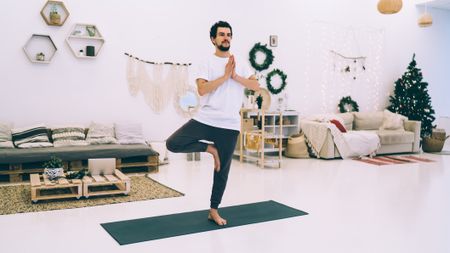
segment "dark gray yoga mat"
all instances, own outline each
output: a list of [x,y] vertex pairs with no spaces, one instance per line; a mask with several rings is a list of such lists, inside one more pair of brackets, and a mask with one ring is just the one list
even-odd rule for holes
[[227,225],[223,226],[217,226],[214,222],[207,219],[209,210],[203,210],[152,217],[100,224],[120,245],[123,245],[152,240],[202,232],[239,226],[293,217],[307,215],[308,213],[290,207],[271,200],[268,201],[225,207],[219,209],[221,216],[227,219]]

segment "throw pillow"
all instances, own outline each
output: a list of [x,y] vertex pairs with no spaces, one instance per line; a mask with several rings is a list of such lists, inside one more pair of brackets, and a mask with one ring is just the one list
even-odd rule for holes
[[40,146],[44,145],[45,146],[53,146],[49,141],[47,127],[46,129],[45,125],[39,124],[40,125],[36,125],[29,127],[18,128],[12,129],[12,139],[14,143],[14,145],[20,148],[24,147],[28,147],[27,143],[43,143],[45,144],[40,144]]
[[137,123],[116,123],[115,126],[115,135],[117,139],[118,143],[123,144],[146,144],[146,143],[143,136],[142,128],[141,124]]
[[333,119],[329,121],[331,122],[330,123],[334,124],[342,133],[346,133],[347,132],[345,128],[340,121],[336,120],[337,119]]
[[114,137],[114,128],[112,124],[103,124],[92,122],[90,125],[87,135],[86,140],[89,144],[115,144],[118,142],[117,141]]
[[0,142],[9,141],[13,140],[12,139],[11,128],[12,128],[10,124],[2,123],[0,121]]
[[0,121],[0,149],[3,148],[14,148],[14,146],[12,142],[11,125],[9,124],[1,123]]
[[57,127],[52,128],[52,135],[53,143],[55,147],[74,146],[79,146],[88,145],[88,143],[85,139],[85,131],[84,127],[80,126],[77,126],[73,125],[75,126]]
[[404,121],[408,119],[404,116],[399,114],[393,113],[387,110],[384,110],[383,122],[379,129],[382,130],[404,130]]

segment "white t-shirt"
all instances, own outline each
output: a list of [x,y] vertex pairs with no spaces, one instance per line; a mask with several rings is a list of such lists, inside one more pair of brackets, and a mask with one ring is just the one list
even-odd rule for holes
[[[235,130],[240,130],[240,117],[239,113],[244,97],[244,86],[231,78],[226,81],[215,90],[200,97],[200,108],[196,115],[192,118],[198,121],[205,124],[216,127]],[[199,65],[195,78],[195,80],[202,79],[209,81],[215,80],[223,76],[225,72],[225,67],[228,61],[228,58],[219,57],[213,54],[202,64]],[[247,79],[253,74],[247,62],[235,57],[236,66],[235,67],[236,74]]]

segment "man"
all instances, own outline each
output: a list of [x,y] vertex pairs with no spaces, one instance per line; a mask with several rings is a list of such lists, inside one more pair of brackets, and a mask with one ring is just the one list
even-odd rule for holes
[[[219,215],[218,210],[226,185],[232,158],[240,128],[240,117],[239,113],[244,94],[244,87],[253,90],[259,90],[259,84],[248,65],[243,61],[237,61],[229,51],[232,38],[232,28],[227,22],[219,21],[210,28],[210,38],[215,48],[215,53],[209,57],[201,67],[195,77],[200,98],[200,108],[195,117],[189,121],[168,138],[166,143],[168,150],[178,153],[207,152],[214,157],[214,177],[208,218],[221,226],[228,222]],[[210,145],[199,140],[205,140],[215,143]]]

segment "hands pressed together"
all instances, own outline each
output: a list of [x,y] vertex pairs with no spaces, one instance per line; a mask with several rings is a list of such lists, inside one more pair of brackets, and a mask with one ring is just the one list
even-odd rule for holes
[[236,65],[234,55],[231,55],[229,58],[228,63],[226,65],[225,69],[225,73],[224,75],[226,79],[233,78],[231,79],[235,79],[237,76],[237,75],[235,71],[235,67]]

